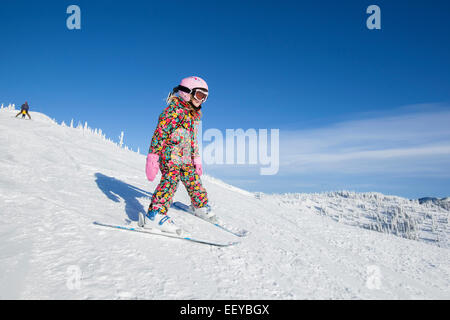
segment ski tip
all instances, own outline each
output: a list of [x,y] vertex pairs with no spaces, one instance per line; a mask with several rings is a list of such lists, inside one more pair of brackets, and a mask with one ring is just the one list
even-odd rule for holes
[[247,230],[235,230],[227,228],[224,226],[220,224],[213,224],[216,226],[238,237],[245,237],[249,235],[251,233]]
[[239,237],[245,237],[249,235],[250,233],[250,231],[246,230],[244,230],[240,232],[237,234]]
[[224,248],[226,248],[231,247],[240,244],[239,240],[234,242],[222,243],[217,243],[213,244],[211,243],[209,244],[215,247]]
[[104,226],[104,223],[99,222],[97,221],[93,221],[93,224],[96,225],[100,226]]

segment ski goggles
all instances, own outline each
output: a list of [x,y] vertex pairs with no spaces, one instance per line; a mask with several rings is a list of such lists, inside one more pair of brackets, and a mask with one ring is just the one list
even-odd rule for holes
[[190,89],[186,87],[179,85],[178,87],[174,88],[173,92],[183,91],[183,92],[191,94],[195,99],[202,102],[206,102],[207,99],[209,94],[207,89],[201,88],[196,88]]
[[193,91],[192,89],[192,94],[195,99],[199,101],[205,102],[207,100],[208,96],[208,92],[201,89],[194,89]]

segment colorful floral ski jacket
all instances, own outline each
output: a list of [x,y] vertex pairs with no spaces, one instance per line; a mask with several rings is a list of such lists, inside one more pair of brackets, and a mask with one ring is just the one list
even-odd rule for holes
[[159,117],[158,124],[153,136],[150,147],[149,152],[160,156],[160,164],[167,167],[178,166],[185,164],[192,164],[194,158],[199,156],[199,151],[197,138],[200,121],[199,116],[193,113],[187,103],[180,99],[175,97],[167,107],[163,111]]

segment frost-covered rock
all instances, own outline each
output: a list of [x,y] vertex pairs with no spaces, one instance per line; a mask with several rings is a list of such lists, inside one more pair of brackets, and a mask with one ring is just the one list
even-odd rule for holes
[[419,203],[422,204],[432,204],[438,206],[447,210],[450,211],[450,197],[448,197],[440,199],[432,197],[424,197],[426,198],[422,198],[418,199]]
[[300,212],[306,209],[311,209],[319,215],[327,216],[338,222],[375,231],[394,235],[413,240],[417,240],[444,247],[449,247],[449,231],[448,226],[449,214],[448,207],[450,203],[444,199],[411,200],[396,196],[390,196],[375,192],[361,193],[346,191],[338,191],[324,193],[302,194],[266,195],[258,193],[256,198],[270,200],[279,204],[284,207],[297,208]]

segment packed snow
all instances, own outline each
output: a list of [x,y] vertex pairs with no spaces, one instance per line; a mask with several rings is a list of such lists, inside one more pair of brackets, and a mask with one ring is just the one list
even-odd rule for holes
[[[206,175],[202,175],[213,209],[227,222],[251,232],[246,238],[238,238],[181,211],[170,209],[170,216],[194,237],[219,241],[241,241],[237,246],[221,248],[157,236],[104,228],[93,225],[94,221],[123,225],[136,225],[138,213],[146,210],[159,178],[152,182],[147,182],[144,171],[145,156],[124,147],[126,140],[122,134],[119,143],[109,139],[98,129],[90,129],[87,125],[59,124],[42,113],[30,112],[32,120],[13,118],[18,111],[11,107],[0,109],[0,299],[450,299],[449,283],[448,210],[437,205],[376,193],[335,192],[316,194],[267,195],[248,192]],[[189,205],[189,198],[181,183],[174,199]],[[147,128],[149,141],[155,128]]]

